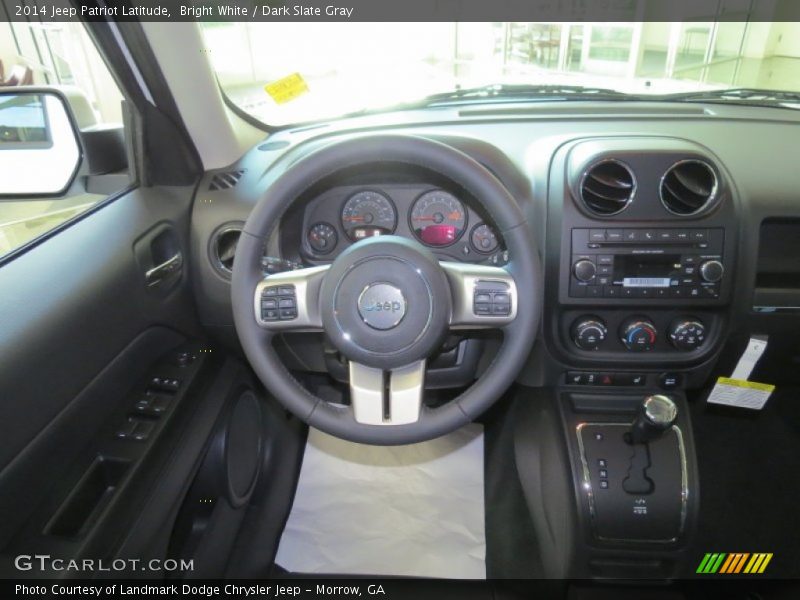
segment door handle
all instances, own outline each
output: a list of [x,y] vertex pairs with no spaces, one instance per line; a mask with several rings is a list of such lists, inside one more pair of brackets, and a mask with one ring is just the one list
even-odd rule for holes
[[183,263],[182,253],[178,251],[175,255],[164,262],[146,271],[145,276],[145,282],[148,287],[154,287],[181,270]]

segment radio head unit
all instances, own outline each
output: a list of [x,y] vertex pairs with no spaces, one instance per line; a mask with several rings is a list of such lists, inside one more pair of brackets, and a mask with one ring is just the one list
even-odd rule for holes
[[569,295],[573,298],[587,298],[641,299],[652,298],[681,300],[718,299],[725,268],[723,263],[724,229],[665,229],[572,229]]

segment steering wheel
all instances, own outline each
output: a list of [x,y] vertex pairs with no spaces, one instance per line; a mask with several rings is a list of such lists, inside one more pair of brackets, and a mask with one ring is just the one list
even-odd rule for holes
[[[265,387],[290,411],[311,426],[338,437],[357,442],[381,445],[408,444],[438,437],[473,420],[493,404],[514,381],[530,353],[537,332],[542,300],[542,276],[538,252],[524,217],[515,200],[493,174],[469,156],[443,143],[417,136],[369,135],[330,144],[295,163],[268,186],[244,225],[237,247],[231,287],[234,322],[244,353]],[[378,163],[420,167],[437,173],[461,186],[482,204],[498,228],[511,258],[505,267],[438,261],[427,248],[413,240],[391,235],[363,239],[346,249],[328,266],[318,266],[264,276],[261,261],[266,240],[288,207],[313,184],[348,167]],[[434,409],[423,404],[426,360],[437,352],[450,330],[481,329],[502,329],[503,341],[493,361],[472,386],[450,402]],[[349,361],[350,405],[332,404],[310,393],[285,368],[271,342],[274,335],[294,331],[321,331]]]

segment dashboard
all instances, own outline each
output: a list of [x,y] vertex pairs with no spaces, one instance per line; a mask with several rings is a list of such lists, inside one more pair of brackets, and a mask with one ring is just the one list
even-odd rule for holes
[[[800,219],[799,174],[791,162],[800,120],[795,111],[741,106],[582,102],[511,106],[491,105],[374,115],[281,131],[252,149],[235,165],[207,175],[198,188],[193,217],[193,249],[208,260],[197,261],[198,305],[202,320],[222,336],[231,335],[229,271],[220,266],[218,240],[241,226],[272,180],[295,162],[330,141],[377,132],[423,135],[470,154],[501,180],[520,205],[540,249],[545,269],[542,329],[530,365],[521,376],[527,385],[606,386],[648,385],[668,389],[703,386],[727,344],[742,345],[752,330],[779,335],[796,324],[800,294],[786,290],[785,282],[800,276],[776,251],[771,258],[760,257],[762,227],[772,227],[787,244],[799,236],[786,233]],[[508,257],[499,231],[479,203],[455,182],[398,165],[354,165],[349,171],[309,185],[309,189],[286,214],[265,248],[265,255],[301,265],[325,264],[365,237],[389,234],[415,239],[442,260],[502,265]],[[324,362],[305,354],[300,341],[294,351],[303,367],[324,370]],[[239,173],[235,185],[217,190],[214,177]],[[473,353],[472,375],[491,348]],[[798,255],[800,247],[784,247],[785,254]],[[781,269],[780,278],[764,270]]]

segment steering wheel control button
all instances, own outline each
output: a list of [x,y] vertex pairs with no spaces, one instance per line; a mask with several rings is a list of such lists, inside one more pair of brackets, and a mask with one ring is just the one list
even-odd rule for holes
[[598,349],[607,336],[607,328],[604,322],[599,317],[587,316],[576,321],[572,328],[572,337],[575,344],[581,349],[593,351]]
[[510,316],[511,312],[511,300],[510,289],[508,285],[502,282],[486,281],[476,281],[473,297],[473,313],[477,316]]
[[297,318],[297,303],[295,285],[266,286],[262,291],[261,304],[261,319],[264,321],[285,321],[292,320]]
[[407,302],[401,289],[390,284],[381,282],[371,284],[365,287],[358,299],[358,311],[366,324],[378,330],[387,330],[395,328],[403,319],[407,310]]
[[629,351],[638,352],[643,352],[652,350],[655,346],[657,338],[657,331],[652,322],[645,318],[639,317],[633,317],[624,321],[620,328],[620,338],[623,344]]

